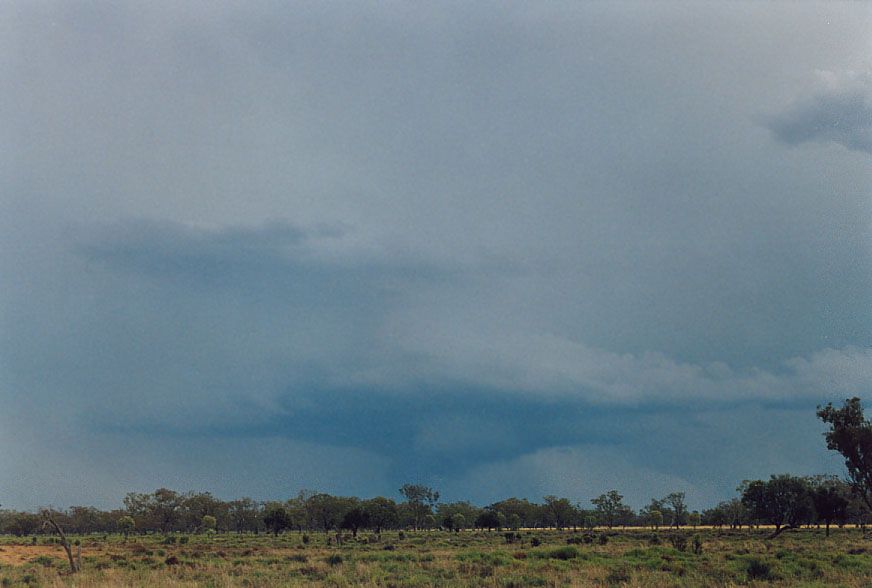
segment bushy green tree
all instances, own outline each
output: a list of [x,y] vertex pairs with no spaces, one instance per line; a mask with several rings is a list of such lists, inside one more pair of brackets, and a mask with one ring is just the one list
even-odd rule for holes
[[413,522],[414,528],[418,529],[424,521],[426,516],[433,514],[433,509],[437,504],[440,496],[438,491],[426,486],[418,484],[405,484],[400,489],[400,494],[406,498],[406,502],[413,517]]
[[263,513],[263,522],[266,528],[276,536],[283,531],[291,527],[292,521],[290,515],[284,505],[277,503],[271,503],[266,506]]
[[135,522],[134,518],[128,515],[124,515],[118,519],[118,528],[123,534],[126,540],[128,538],[130,533],[134,531],[135,527]]
[[623,502],[623,496],[615,490],[610,491],[596,498],[591,499],[591,503],[595,506],[596,516],[601,525],[611,528],[617,524],[622,513],[629,509]]
[[775,532],[770,536],[775,537],[785,530],[798,527],[802,524],[810,521],[814,513],[813,504],[809,487],[804,479],[784,474],[779,476],[774,475],[767,481],[758,480],[747,482],[742,497],[742,501],[755,519],[775,526]]
[[829,425],[829,430],[824,433],[828,449],[840,452],[844,458],[850,482],[855,491],[863,500],[868,508],[872,511],[872,423],[865,418],[860,398],[854,397],[846,400],[841,408],[834,408],[831,402],[824,407],[818,407],[817,416],[825,423]]
[[362,507],[367,514],[368,518],[369,524],[377,533],[381,533],[384,528],[392,528],[397,525],[398,519],[398,511],[396,502],[391,499],[383,497],[376,497],[363,502]]

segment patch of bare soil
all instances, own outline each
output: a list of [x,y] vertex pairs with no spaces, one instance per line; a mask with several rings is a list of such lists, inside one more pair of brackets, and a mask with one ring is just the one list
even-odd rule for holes
[[22,565],[32,561],[36,558],[42,556],[53,557],[66,564],[67,558],[66,554],[60,545],[10,545],[0,545],[0,565]]

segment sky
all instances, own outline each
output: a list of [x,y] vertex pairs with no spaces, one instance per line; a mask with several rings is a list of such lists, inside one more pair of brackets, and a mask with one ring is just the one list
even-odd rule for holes
[[580,502],[617,488],[635,508],[673,491],[684,491],[692,509],[733,497],[740,481],[777,474],[843,473],[842,461],[826,449],[815,406],[870,392],[872,352],[872,5],[865,3],[343,2],[20,2],[0,5],[0,505],[24,509],[81,504],[115,508],[127,492],[169,488],[211,492],[220,497],[288,498],[304,488],[346,495],[394,497],[404,482],[432,485],[447,499],[486,504],[512,495],[536,500],[553,493]]

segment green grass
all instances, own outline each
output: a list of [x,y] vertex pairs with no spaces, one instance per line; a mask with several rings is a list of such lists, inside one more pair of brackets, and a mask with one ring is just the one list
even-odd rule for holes
[[[178,536],[131,536],[126,542],[118,535],[76,537],[82,541],[83,571],[70,576],[65,555],[59,544],[40,537],[34,546],[30,538],[0,537],[0,586],[74,586],[81,588],[104,586],[255,587],[290,586],[493,586],[497,587],[552,586],[842,586],[853,588],[872,585],[872,546],[857,529],[836,529],[828,539],[815,528],[785,533],[773,541],[765,539],[767,531],[687,530],[688,539],[698,533],[703,543],[702,552],[674,548],[664,532],[658,545],[648,530],[613,531],[607,544],[574,542],[577,533],[548,530],[524,531],[520,541],[507,545],[501,532],[405,532],[402,540],[396,532],[385,532],[377,539],[369,533],[328,545],[325,535],[312,533],[308,545],[297,532],[279,536],[226,534]],[[542,541],[534,548],[532,538]]]

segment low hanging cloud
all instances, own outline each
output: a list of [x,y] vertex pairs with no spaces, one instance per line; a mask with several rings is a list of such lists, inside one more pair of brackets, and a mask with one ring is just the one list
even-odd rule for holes
[[797,99],[784,112],[765,118],[763,122],[780,142],[790,145],[797,145],[810,142],[821,143],[835,143],[853,151],[872,153],[872,75],[868,72],[838,72],[822,71],[817,74],[817,83],[811,95]]
[[[196,300],[231,294],[236,315],[253,309],[291,318],[284,329],[268,329],[262,334],[273,354],[285,355],[285,366],[295,365],[297,374],[273,394],[294,396],[303,386],[336,391],[368,389],[403,395],[418,389],[450,388],[453,384],[535,398],[567,399],[600,405],[633,405],[756,400],[782,401],[825,396],[861,394],[872,375],[872,349],[859,346],[821,349],[809,354],[790,357],[771,367],[736,368],[724,362],[690,362],[660,351],[616,352],[585,341],[583,334],[571,337],[528,327],[517,322],[452,303],[433,307],[441,291],[466,289],[482,282],[498,282],[506,277],[505,268],[481,265],[475,273],[458,266],[449,269],[423,261],[411,262],[385,251],[380,258],[326,255],[343,239],[343,230],[308,229],[287,223],[247,227],[200,227],[136,221],[115,225],[80,244],[80,254],[91,263],[105,264],[107,271],[154,280],[159,291]],[[342,352],[331,337],[318,347],[319,333],[331,324],[341,324],[345,346]],[[273,341],[293,341],[279,352]]]

